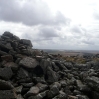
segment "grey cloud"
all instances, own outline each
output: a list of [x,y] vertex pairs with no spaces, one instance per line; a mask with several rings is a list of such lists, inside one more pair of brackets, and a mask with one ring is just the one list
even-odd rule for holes
[[58,37],[59,36],[57,32],[56,33],[56,29],[53,28],[55,27],[43,27],[45,26],[41,27],[39,31],[39,35],[45,38],[49,38]]
[[83,40],[82,42],[89,45],[94,45],[94,42],[93,41]]
[[99,20],[99,12],[95,12],[94,11],[93,16],[95,20]]
[[79,26],[75,26],[71,27],[71,32],[76,33],[85,33],[86,31],[86,29],[85,29],[78,25]]
[[29,26],[41,24],[46,25],[55,25],[64,24],[68,24],[70,23],[70,19],[66,18],[61,12],[57,12],[55,16],[53,15],[52,14],[47,4],[44,2],[40,0],[28,0],[30,1],[26,0],[26,1],[23,5],[19,5],[23,3],[22,2],[21,0],[18,0],[20,2],[17,2],[17,0],[11,0],[7,1],[9,0],[0,0],[0,20],[11,22],[20,22],[26,25],[31,25]]

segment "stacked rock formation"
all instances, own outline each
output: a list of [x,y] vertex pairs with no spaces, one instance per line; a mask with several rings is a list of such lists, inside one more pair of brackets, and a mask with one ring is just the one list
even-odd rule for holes
[[68,62],[67,61],[39,50],[32,49],[32,44],[30,40],[22,39],[16,36],[9,32],[4,32],[4,33],[0,38],[0,99],[98,99],[99,97],[99,63],[92,62],[88,62],[85,64],[80,64]]

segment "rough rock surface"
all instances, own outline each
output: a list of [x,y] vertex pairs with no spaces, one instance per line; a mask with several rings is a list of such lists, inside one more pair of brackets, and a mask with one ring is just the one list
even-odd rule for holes
[[[85,60],[86,58],[86,63],[82,64],[82,63],[71,62],[59,57],[59,55],[57,55],[49,54],[40,50],[34,49],[32,48],[33,46],[30,40],[22,39],[16,36],[9,32],[4,32],[4,34],[0,36],[0,99],[99,99],[99,61],[95,62],[96,61],[90,61],[90,59],[94,56],[90,57],[84,56]],[[96,55],[95,57],[99,58],[99,55]]]

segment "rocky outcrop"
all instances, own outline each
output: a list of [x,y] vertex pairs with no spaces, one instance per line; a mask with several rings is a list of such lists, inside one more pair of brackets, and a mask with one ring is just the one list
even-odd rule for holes
[[61,58],[57,57],[57,55],[52,55],[39,50],[34,49],[32,48],[33,46],[30,40],[22,39],[16,36],[9,32],[4,32],[4,34],[0,36],[0,99],[98,99],[99,97],[99,62],[90,61],[85,63],[86,64],[81,64],[69,62]]

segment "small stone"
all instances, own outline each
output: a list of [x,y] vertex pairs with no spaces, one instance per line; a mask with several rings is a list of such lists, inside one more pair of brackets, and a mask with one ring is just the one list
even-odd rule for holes
[[23,86],[19,86],[14,88],[16,92],[16,93],[20,94],[22,90]]

